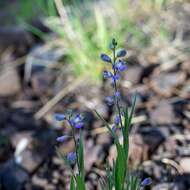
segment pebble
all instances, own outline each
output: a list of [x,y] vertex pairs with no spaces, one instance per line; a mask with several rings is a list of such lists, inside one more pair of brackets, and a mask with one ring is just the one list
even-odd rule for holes
[[27,172],[21,167],[12,160],[9,160],[4,164],[0,170],[0,178],[1,188],[4,190],[22,190],[24,186],[25,183],[29,180],[29,176]]

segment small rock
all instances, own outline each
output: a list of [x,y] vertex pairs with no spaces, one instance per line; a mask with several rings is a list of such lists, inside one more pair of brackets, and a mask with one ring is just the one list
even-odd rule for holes
[[148,148],[144,143],[141,135],[137,134],[134,134],[129,136],[129,163],[134,166],[136,166],[142,162],[140,161],[142,161],[148,157]]
[[157,185],[152,188],[152,190],[171,190],[169,189],[174,190],[187,190],[184,186],[183,184],[175,183],[161,183]]
[[29,139],[27,140],[32,141],[32,133],[34,132],[28,131],[21,131],[23,132],[18,132],[11,135],[10,138],[11,143],[14,148],[16,148],[19,142],[23,139]]
[[175,139],[173,138],[167,138],[165,142],[161,145],[163,146],[159,146],[157,150],[157,154],[152,157],[153,158],[157,159],[161,159],[165,157],[170,158],[172,158],[176,156],[177,147],[177,143]]
[[[24,137],[24,139],[28,140],[28,145],[22,151],[18,156],[19,160],[17,158],[17,162],[26,170],[30,173],[32,174],[41,164],[45,159],[50,159],[53,154],[54,150],[54,145],[56,141],[56,136],[54,131],[50,129],[44,127],[43,129],[41,128],[40,128],[37,130],[35,132],[32,137],[28,134],[30,133],[25,133],[21,134],[23,135],[21,141]],[[16,138],[15,136],[15,140],[14,144],[16,142]],[[17,137],[18,139],[18,134]]]
[[180,190],[187,190],[187,186],[188,188],[188,190],[189,190],[190,184],[190,174],[188,173],[183,173],[185,174],[177,175],[175,176],[174,181],[175,183],[179,184],[183,184],[183,188],[179,189]]
[[36,152],[33,150],[26,149],[26,151],[25,149],[21,155],[20,155],[22,159],[22,162],[19,164],[30,173],[32,173],[37,169],[44,159],[44,155],[40,155],[42,154]]
[[96,143],[99,145],[110,144],[111,142],[111,138],[109,133],[108,132],[106,133],[101,133],[97,136]]
[[2,168],[1,167],[0,174],[0,178],[1,188],[4,190],[22,190],[24,186],[25,183],[29,180],[29,176],[27,172],[13,161],[11,160],[7,162],[6,162]]
[[1,129],[9,116],[10,112],[9,114],[9,108],[7,104],[2,101],[0,103],[1,107],[0,105],[0,114],[1,116],[0,123]]
[[30,81],[32,75],[37,72],[42,71],[43,71],[49,67],[56,65],[57,63],[61,58],[64,54],[64,50],[59,47],[55,47],[44,45],[40,45],[32,49],[32,51],[27,55],[25,67],[25,73],[24,73],[26,82],[27,81]]
[[129,66],[129,68],[127,70],[124,81],[126,80],[132,83],[132,85],[139,83],[140,81],[141,76],[143,69],[140,65],[135,65],[137,66]]
[[51,89],[50,87],[52,83],[53,79],[52,75],[50,73],[46,72],[39,72],[35,74],[32,77],[32,86],[34,90],[35,93],[39,96],[43,96],[44,94],[48,95],[51,94]]
[[32,177],[32,183],[37,186],[41,187],[45,187],[48,183],[47,179],[38,177],[39,176],[35,175]]
[[99,162],[99,159],[102,157],[100,156],[99,156],[101,152],[102,148],[100,145],[98,145],[94,146],[94,144],[92,140],[88,140],[85,145],[85,169],[86,171],[90,171],[91,168],[94,163]]
[[157,149],[160,144],[164,142],[165,138],[165,137],[162,132],[162,131],[158,129],[160,128],[147,127],[143,127],[145,128],[140,129],[140,134],[141,132],[144,143],[148,146],[148,149],[151,155],[156,149]]
[[37,121],[33,118],[33,114],[30,112],[24,109],[14,109],[10,111],[11,115],[10,113],[7,123],[11,125],[12,124],[15,130],[16,130],[16,129],[20,131],[21,130],[34,130],[40,127],[41,123],[38,121]]
[[83,122],[84,120],[85,125],[85,129],[90,129],[91,131],[94,122],[95,120],[94,114],[93,113],[89,111],[84,111],[86,112],[82,112],[84,118]]
[[184,72],[179,71],[179,72],[161,73],[159,73],[155,72],[152,76],[151,83],[151,87],[159,94],[168,97],[172,95],[174,88],[178,86],[179,85],[183,84],[184,80],[185,80],[186,76]]
[[184,172],[185,173],[190,173],[190,157],[186,157],[182,158],[179,162],[179,166],[180,165]]
[[21,86],[18,74],[16,70],[14,68],[10,67],[11,68],[7,67],[5,68],[1,71],[0,82],[0,87],[1,85],[0,92],[0,96],[11,96],[16,94],[21,91]]
[[175,116],[172,105],[167,101],[163,100],[161,100],[158,104],[155,109],[149,111],[150,116],[150,120],[152,124],[158,125],[169,124],[174,123],[175,119]]
[[190,60],[186,60],[188,61],[184,61],[182,64],[182,70],[183,70],[189,74],[190,74],[190,68],[189,70]]
[[13,151],[13,149],[10,142],[9,138],[6,137],[8,136],[2,135],[0,132],[0,162],[6,161],[9,157]]

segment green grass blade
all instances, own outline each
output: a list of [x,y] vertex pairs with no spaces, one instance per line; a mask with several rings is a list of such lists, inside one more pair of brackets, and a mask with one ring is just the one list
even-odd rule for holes
[[136,95],[135,93],[134,100],[133,101],[131,110],[130,115],[128,121],[128,126],[132,125],[131,124],[132,119],[135,108],[136,100]]
[[125,113],[125,114],[124,129],[122,130],[123,136],[123,144],[125,152],[126,160],[128,160],[128,156],[129,142],[129,127],[128,122],[129,118],[128,113],[128,108],[126,108]]
[[97,39],[99,43],[99,45],[102,50],[102,51],[106,51],[108,42],[109,42],[109,32],[107,31],[105,18],[104,18],[100,9],[96,7],[94,11],[96,24],[97,30],[96,28]]
[[99,119],[100,119],[104,122],[103,123],[106,127],[114,139],[118,139],[114,132],[112,130],[110,126],[109,125],[101,115],[95,110],[94,110]]
[[70,183],[70,190],[75,190],[74,177],[72,175]]
[[113,188],[114,183],[113,174],[112,175],[113,171],[111,171],[111,169],[107,161],[106,166],[106,173],[107,179],[108,183],[107,181],[108,185],[108,189],[107,187],[108,190],[112,190]]
[[86,190],[84,181],[79,174],[78,176],[77,174],[76,178],[77,182],[77,189],[80,190],[85,190],[85,188]]
[[117,156],[115,166],[115,190],[122,190],[123,186],[124,186],[125,178],[126,168],[126,164],[125,153],[123,148],[122,145],[118,144],[116,144],[117,152]]
[[56,8],[55,5],[54,0],[47,0],[47,11],[49,16],[57,16]]
[[85,176],[84,171],[84,153],[83,142],[83,138],[82,131],[80,131],[80,135],[79,146],[79,151],[78,152],[79,156],[78,154],[79,163],[78,161],[79,165],[79,173],[80,173],[83,180],[84,180],[84,174]]

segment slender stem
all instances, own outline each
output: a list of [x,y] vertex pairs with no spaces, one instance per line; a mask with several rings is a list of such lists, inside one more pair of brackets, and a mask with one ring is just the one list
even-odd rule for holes
[[71,128],[72,134],[72,136],[74,141],[76,153],[76,154],[77,168],[80,176],[79,162],[78,155],[78,146],[75,136],[75,129],[71,122],[68,120],[69,123],[72,129]]
[[[122,121],[121,110],[119,104],[118,98],[116,95],[116,103],[117,109],[119,113],[120,123],[121,129],[123,129],[123,125]],[[115,47],[114,45],[113,52],[113,62],[112,69],[113,67],[114,77],[116,75],[116,71],[114,67],[114,66],[116,62]],[[113,80],[114,82],[114,88],[115,92],[118,92],[117,84],[115,79]]]
[[[116,106],[119,114],[120,122],[121,129],[123,130],[123,125],[121,111],[118,98],[116,95]],[[114,44],[113,53],[113,67],[114,77],[116,74],[116,70],[114,66],[115,66],[116,60],[117,59],[116,56],[116,49]],[[115,92],[118,92],[118,89],[117,84],[115,78],[114,81],[114,88]],[[122,189],[123,190],[124,188],[125,182],[123,180]],[[126,173],[125,171],[125,175],[124,180],[126,177]]]

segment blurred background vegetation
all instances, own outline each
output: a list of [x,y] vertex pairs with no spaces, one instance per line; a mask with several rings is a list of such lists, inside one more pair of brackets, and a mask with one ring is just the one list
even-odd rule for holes
[[[112,123],[116,113],[114,107],[106,106],[105,97],[114,94],[107,81],[103,80],[102,71],[108,66],[102,62],[99,57],[101,53],[110,53],[108,48],[110,40],[114,37],[118,42],[118,46],[127,50],[126,60],[128,68],[126,74],[123,73],[120,85],[122,104],[131,105],[132,96],[137,92],[137,102],[135,116],[131,133],[131,166],[135,168],[142,163],[143,177],[151,176],[155,181],[156,185],[168,184],[165,189],[177,189],[185,189],[190,178],[190,164],[189,133],[190,109],[189,103],[190,81],[190,0],[184,0],[5,0],[0,0],[0,122],[1,126],[0,133],[0,162],[4,169],[0,168],[0,182],[9,189],[14,190],[13,177],[19,186],[25,186],[25,182],[30,179],[26,186],[32,187],[28,189],[63,189],[67,179],[68,173],[58,158],[55,154],[55,137],[68,134],[69,128],[64,124],[58,124],[54,118],[54,113],[63,113],[70,109],[84,113],[86,119],[85,134],[87,158],[86,165],[88,169],[87,179],[89,184],[95,186],[106,159],[112,160],[115,154],[111,139],[95,116],[92,110],[97,110],[106,121]],[[73,143],[68,140],[68,144],[60,144],[59,149],[65,153],[73,150]],[[20,161],[21,168],[17,171],[18,166],[11,163],[13,159]],[[181,171],[180,166],[185,170],[180,177]],[[23,142],[23,151],[19,150]],[[160,189],[159,185],[153,189]]]
[[[1,15],[5,14],[7,15],[1,16],[0,22],[5,26],[21,26],[36,35],[47,43],[53,43],[53,46],[64,48],[64,59],[63,64],[67,64],[72,65],[72,71],[78,76],[83,76],[87,74],[91,75],[93,79],[98,79],[100,76],[100,72],[102,69],[102,65],[99,61],[99,56],[100,52],[106,52],[108,44],[111,38],[116,38],[122,46],[129,50],[130,55],[130,49],[135,49],[137,53],[148,47],[154,43],[155,39],[159,42],[163,40],[166,41],[171,41],[171,31],[172,29],[168,24],[166,11],[174,1],[170,0],[143,0],[139,1],[121,0],[106,0],[102,1],[88,0],[39,0],[31,1],[22,0],[18,1],[8,0],[0,3],[1,9]],[[44,24],[50,28],[54,33],[54,35],[48,35],[32,25],[32,21],[38,19]]]

